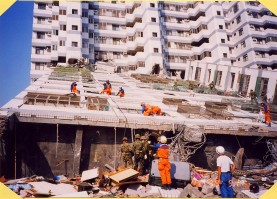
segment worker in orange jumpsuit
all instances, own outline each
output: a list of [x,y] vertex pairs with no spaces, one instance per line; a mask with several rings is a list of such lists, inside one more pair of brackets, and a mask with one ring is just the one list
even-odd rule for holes
[[78,90],[77,89],[77,84],[75,80],[71,85],[71,92],[76,93],[78,93],[79,95],[80,91]]
[[261,105],[263,109],[263,113],[265,117],[265,124],[267,122],[268,123],[268,127],[271,127],[271,122],[270,113],[270,109],[269,104],[268,106],[264,100],[263,100],[261,104]]
[[142,114],[144,114],[144,116],[148,116],[152,114],[152,110],[150,105],[149,104],[145,104],[144,102],[142,103],[141,104],[142,110]]
[[171,188],[172,180],[171,182],[170,170],[171,166],[169,160],[168,161],[169,153],[169,146],[165,143],[167,142],[167,138],[165,136],[161,136],[161,143],[162,143],[158,149],[157,153],[158,159],[159,157],[158,164],[158,169],[160,173],[162,184],[162,189],[170,190]]
[[123,88],[121,86],[120,89],[117,94],[117,96],[124,97],[125,96],[125,92]]
[[161,112],[161,108],[158,106],[152,106],[151,109],[152,109],[152,113],[153,115],[157,114],[158,115],[162,115]]
[[112,89],[112,87],[108,79],[106,82],[107,83],[102,84],[104,85],[104,89],[100,92],[103,93],[108,93],[106,94],[111,95]]

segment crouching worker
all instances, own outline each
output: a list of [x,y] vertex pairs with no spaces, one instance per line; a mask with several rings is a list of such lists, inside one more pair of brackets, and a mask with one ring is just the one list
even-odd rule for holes
[[120,89],[117,94],[117,96],[124,97],[125,96],[125,92],[123,88],[121,86]]
[[235,169],[235,165],[231,159],[228,156],[224,155],[225,151],[225,150],[222,146],[218,146],[217,148],[216,146],[216,153],[220,155],[219,156],[217,159],[218,174],[218,178],[217,179],[220,185],[220,190],[222,198],[234,198],[234,191],[232,185],[232,174],[234,173]]
[[152,109],[152,113],[153,115],[157,115],[161,116],[162,115],[161,110],[162,109],[158,106],[152,106],[151,109]]
[[160,173],[162,184],[162,189],[170,190],[171,188],[172,180],[171,182],[170,170],[171,166],[169,160],[168,161],[169,155],[169,146],[165,143],[167,143],[167,139],[165,136],[161,136],[161,143],[162,143],[158,149],[157,153],[158,159],[159,157],[158,164],[158,169]]
[[75,80],[71,85],[71,92],[74,93],[78,93],[79,95],[80,91],[78,90],[77,89],[77,84]]
[[106,94],[111,95],[112,89],[112,87],[108,79],[104,84],[103,83],[104,89],[100,92],[103,93],[108,93]]
[[142,110],[142,114],[144,114],[144,116],[148,116],[152,114],[151,106],[149,104],[145,104],[143,101],[141,104]]

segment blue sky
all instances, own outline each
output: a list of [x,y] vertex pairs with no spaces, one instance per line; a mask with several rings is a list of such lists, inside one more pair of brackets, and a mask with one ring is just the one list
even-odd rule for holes
[[32,28],[32,24],[33,2],[16,2],[13,6],[8,9],[0,18],[0,92],[1,90],[0,99],[0,107],[2,106],[18,94],[28,86],[30,81],[30,70],[31,48]]

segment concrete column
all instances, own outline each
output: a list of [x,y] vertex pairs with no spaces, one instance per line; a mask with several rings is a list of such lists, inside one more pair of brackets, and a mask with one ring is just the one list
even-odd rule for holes
[[272,102],[274,97],[276,87],[277,79],[271,78],[269,78],[269,80],[267,90],[267,98],[271,100]]
[[249,85],[248,89],[247,94],[249,94],[251,89],[254,91],[255,91],[256,83],[258,75],[258,73],[254,74],[251,74],[250,78]]
[[83,127],[82,126],[78,126],[77,128],[75,141],[74,150],[73,167],[73,174],[74,176],[79,175],[80,169],[80,161],[82,145],[83,129]]
[[185,76],[184,80],[189,80],[190,68],[190,64],[191,66],[190,62],[187,66],[186,64],[186,71],[185,69],[186,73],[185,71]]
[[195,76],[197,65],[194,65],[193,68],[192,73],[190,77],[190,80],[195,81]]
[[201,68],[200,81],[201,84],[205,84],[205,80],[206,78],[205,79],[207,71],[207,67],[206,66],[208,65],[204,64],[200,64],[199,62],[198,66]]
[[220,88],[223,90],[227,90],[227,86],[229,79],[228,74],[229,76],[229,72],[225,70],[226,71],[222,71],[221,83]]

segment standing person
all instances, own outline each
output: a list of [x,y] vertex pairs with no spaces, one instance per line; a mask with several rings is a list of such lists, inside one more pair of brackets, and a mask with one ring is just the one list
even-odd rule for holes
[[122,158],[125,168],[130,167],[132,168],[133,167],[132,154],[132,147],[126,142],[128,141],[127,137],[124,137],[123,140],[123,144],[121,146],[121,150],[120,148],[121,152]]
[[270,112],[270,108],[268,104],[263,100],[261,104],[261,105],[263,109],[263,113],[265,117],[265,124],[267,122],[268,123],[268,127],[271,127],[271,123]]
[[142,174],[143,164],[144,159],[143,158],[143,145],[141,141],[140,140],[140,136],[141,135],[137,134],[135,136],[135,143],[134,141],[132,150],[134,154],[134,170],[136,170],[141,174]]
[[171,188],[172,180],[171,182],[170,170],[171,166],[169,160],[168,161],[169,155],[169,146],[165,143],[167,143],[167,139],[165,136],[161,136],[161,143],[162,143],[158,149],[157,153],[158,159],[159,157],[158,164],[158,169],[160,173],[162,184],[162,189],[170,190]]
[[220,190],[222,198],[234,198],[234,192],[231,182],[232,184],[232,174],[233,174],[235,169],[235,165],[231,159],[228,156],[224,155],[225,151],[225,150],[222,146],[218,146],[217,148],[216,146],[216,153],[220,155],[219,156],[217,159],[218,175],[217,181],[218,179],[220,186]]
[[257,100],[257,96],[255,92],[251,89],[249,95],[251,99],[251,103],[252,105],[254,101],[257,105],[258,104]]
[[147,136],[141,136],[141,140],[143,145],[143,154],[144,158],[143,167],[142,173],[145,174],[148,172],[149,160],[148,152],[149,146],[148,141],[146,137]]
[[123,88],[121,86],[120,89],[117,94],[117,96],[124,97],[125,96],[125,92]]

